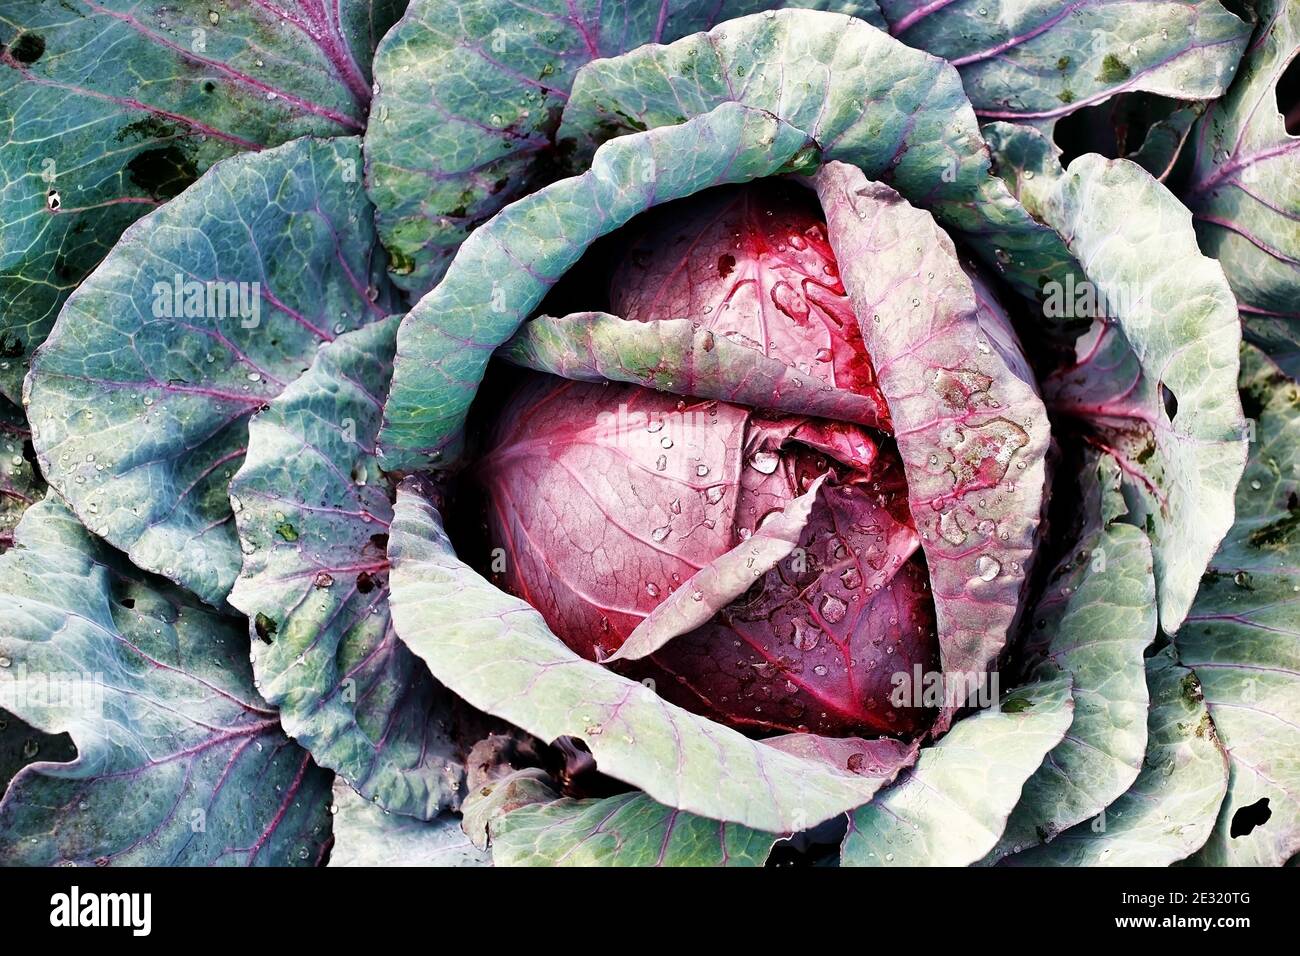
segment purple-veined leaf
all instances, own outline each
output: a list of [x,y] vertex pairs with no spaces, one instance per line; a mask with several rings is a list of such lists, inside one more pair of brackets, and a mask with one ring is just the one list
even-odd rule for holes
[[1257,349],[1243,349],[1241,392],[1258,416],[1256,440],[1236,498],[1236,521],[1210,565],[1197,599],[1175,641],[1181,662],[1194,671],[1210,717],[1227,754],[1230,775],[1227,795],[1212,834],[1194,862],[1212,865],[1281,865],[1300,850],[1300,739],[1300,419],[1300,387]]
[[881,7],[892,34],[912,46],[945,58],[959,70],[968,95],[982,119],[1046,123],[1124,92],[1145,91],[1186,100],[1214,100],[1227,89],[1253,27],[1216,0],[1137,0],[1119,3],[1097,0],[882,0]]
[[1245,56],[1238,77],[1226,96],[1212,104],[1193,130],[1194,166],[1182,197],[1191,209],[1202,249],[1220,262],[1237,298],[1248,338],[1267,351],[1292,378],[1300,376],[1300,191],[1300,143],[1295,86],[1280,83],[1288,68],[1293,75],[1300,46],[1300,7],[1288,0],[1261,0],[1256,5],[1261,25]]
[[282,732],[276,715],[254,691],[243,621],[216,612],[164,580],[139,571],[88,533],[52,495],[29,510],[19,528],[17,545],[0,560],[0,704],[46,733],[69,733],[78,750],[74,761],[29,763],[12,781],[0,805],[0,863],[28,865],[298,865],[319,863],[329,845],[329,775]]
[[234,4],[198,3],[144,4],[134,0],[3,0],[0,4],[0,114],[7,119],[0,141],[0,217],[6,228],[0,251],[0,394],[17,403],[29,356],[47,335],[66,297],[109,251],[127,225],[176,195],[219,159],[307,135],[347,135],[364,131],[371,95],[370,60],[377,41],[402,12],[404,0],[272,0]]
[[1179,664],[1172,648],[1168,647],[1146,660],[1145,669],[1150,701],[1147,744],[1141,770],[1130,789],[1094,817],[1059,834],[1048,844],[1028,847],[1003,861],[1006,866],[1166,866],[1184,859],[1205,843],[1224,798],[1228,779],[1226,756],[1201,696],[1195,674]]
[[241,564],[227,488],[247,449],[247,419],[308,368],[320,344],[387,314],[390,295],[367,201],[358,178],[359,139],[306,139],[220,162],[180,196],[130,227],[114,250],[68,300],[52,333],[35,357],[25,393],[39,462],[51,485],[93,532],[127,553],[137,565],[180,583],[213,605],[224,601]]
[[732,823],[708,819],[660,804],[641,793],[634,792],[600,799],[564,799],[522,807],[505,814],[490,824],[493,862],[498,866],[761,867],[779,836]]
[[229,602],[249,616],[258,691],[279,710],[286,732],[382,810],[428,819],[459,804],[463,785],[463,754],[455,739],[456,722],[466,709],[432,679],[425,665],[408,651],[392,629],[388,605],[387,533],[392,514],[389,483],[378,468],[373,448],[391,370],[398,316],[344,334],[320,349],[311,368],[251,419],[247,457],[231,483],[230,494],[245,560]]
[[1145,529],[1152,543],[1162,629],[1174,633],[1186,615],[1207,562],[1232,522],[1233,494],[1246,459],[1245,428],[1236,388],[1240,326],[1233,297],[1219,264],[1199,253],[1188,210],[1136,163],[1089,154],[1076,159],[1064,173],[1058,173],[1042,205],[1042,215],[1063,237],[1084,267],[1088,282],[1054,289],[1044,308],[1093,321],[1093,328],[1075,344],[1075,361],[1043,382],[1049,406],[1081,422],[1086,441],[1115,457],[1121,466],[1132,522]]
[[369,192],[377,208],[380,234],[391,255],[394,281],[417,295],[429,291],[441,277],[467,234],[512,202],[546,185],[566,164],[567,156],[554,137],[577,69],[593,59],[618,55],[647,43],[669,42],[741,14],[789,6],[823,8],[883,23],[873,0],[686,0],[607,3],[602,0],[536,0],[520,4],[485,0],[412,0],[404,17],[379,46],[375,61],[376,98],[365,144]]
[[[856,427],[797,417],[768,420],[732,405],[682,400],[628,386],[596,386],[540,377],[525,385],[505,407],[493,446],[478,467],[488,498],[486,521],[490,544],[499,549],[501,586],[530,602],[568,646],[587,659],[608,662],[642,628],[630,657],[654,657],[619,672],[654,681],[662,697],[730,724],[762,732],[913,733],[929,720],[924,710],[890,704],[892,673],[933,668],[936,656],[932,606],[897,454]],[[768,540],[761,523],[788,512],[801,497],[812,506],[775,540]],[[806,494],[829,476],[817,498]],[[784,550],[789,561],[770,560]]]
[[1050,437],[1047,415],[1006,319],[994,299],[963,270],[950,239],[925,212],[913,208],[888,186],[869,182],[860,170],[835,162],[814,177],[842,272],[892,415],[907,480],[907,489],[931,579],[944,672],[982,674],[1002,648],[1018,616],[1046,500],[1045,458]]
[[874,419],[861,422],[888,431],[887,410],[825,233],[825,225],[812,192],[794,183],[766,180],[732,187],[723,187],[652,209],[629,227],[608,285],[613,312],[642,323],[688,316],[696,327],[724,336],[816,377],[831,386],[869,397],[878,412]]

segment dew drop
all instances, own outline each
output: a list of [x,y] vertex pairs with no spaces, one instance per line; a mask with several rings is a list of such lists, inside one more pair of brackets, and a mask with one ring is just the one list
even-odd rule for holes
[[842,621],[848,608],[843,601],[833,595],[828,594],[823,597],[819,610],[822,617],[828,622],[833,624]]
[[977,561],[977,573],[981,580],[986,581],[991,581],[1001,572],[1001,566],[998,560],[986,554],[987,555],[980,555]]

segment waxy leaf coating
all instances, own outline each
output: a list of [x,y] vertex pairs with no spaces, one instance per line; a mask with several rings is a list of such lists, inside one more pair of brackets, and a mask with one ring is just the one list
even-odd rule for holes
[[393,632],[388,606],[387,532],[392,515],[389,484],[376,463],[374,445],[391,368],[398,318],[393,317],[342,335],[319,350],[311,369],[251,419],[247,456],[229,489],[245,561],[229,602],[249,615],[259,692],[279,709],[284,728],[323,765],[334,770],[366,798],[388,811],[429,819],[460,802],[463,779],[462,755],[453,735],[457,706]]
[[313,865],[321,862],[329,844],[329,775],[283,733],[275,713],[256,693],[248,660],[248,641],[242,622],[214,611],[170,583],[132,567],[118,554],[91,536],[54,496],[29,510],[18,530],[18,545],[0,559],[0,703],[46,733],[69,732],[78,750],[75,761],[30,763],[13,779],[0,805],[0,865]]
[[847,866],[963,866],[976,862],[994,846],[1023,788],[1047,752],[1057,746],[1070,725],[1074,707],[1068,675],[1020,687],[1007,693],[1001,701],[962,720],[938,742],[921,750],[916,765],[870,803],[850,815],[850,827],[841,849],[841,864]]
[[[50,330],[65,299],[111,249],[129,224],[179,194],[218,160],[306,135],[347,135],[364,131],[371,97],[370,60],[377,41],[400,14],[404,0],[147,4],[129,0],[5,0],[0,5],[0,219],[5,225],[0,250],[0,394],[17,403],[30,356]],[[359,156],[353,174],[361,179]]]
[[497,0],[412,0],[405,15],[375,52],[375,104],[366,135],[367,185],[378,212],[378,229],[392,257],[394,281],[419,296],[440,280],[459,246],[472,231],[510,203],[547,184],[568,161],[555,135],[576,71],[592,59],[614,56],[648,43],[669,42],[739,15],[789,6],[830,9],[883,24],[873,0],[663,0],[659,2],[605,2],[601,0],[532,0],[528,3],[504,3]]
[[355,138],[307,139],[220,162],[182,195],[132,226],[105,261],[70,297],[53,332],[34,360],[26,395],[38,460],[50,483],[89,529],[129,555],[136,565],[177,581],[213,605],[222,603],[240,569],[240,554],[226,488],[247,450],[247,420],[309,367],[319,345],[387,314],[390,298],[368,204],[357,175],[360,142]]
[[1228,756],[1230,775],[1228,794],[1213,833],[1196,860],[1215,865],[1281,865],[1300,850],[1300,656],[1300,413],[1300,387],[1254,348],[1243,349],[1242,394],[1259,411],[1255,444],[1236,498],[1237,520],[1210,564],[1197,599],[1176,642],[1180,661],[1194,671],[1207,709]]
[[1300,137],[1296,131],[1296,90],[1282,91],[1283,72],[1294,69],[1300,46],[1300,7],[1286,0],[1262,0],[1256,4],[1261,25],[1244,58],[1235,82],[1224,99],[1211,104],[1192,132],[1193,166],[1184,198],[1191,211],[1203,251],[1219,260],[1237,298],[1247,337],[1271,355],[1293,379],[1300,375],[1300,230],[1295,226],[1300,215]]
[[1118,3],[1105,0],[970,0],[954,3],[949,0],[882,0],[881,6],[891,33],[909,45],[943,57],[959,69],[967,93],[981,118],[1045,123],[1123,92],[1146,91],[1184,100],[1216,98],[1226,90],[1251,31],[1251,24],[1231,12],[1218,0],[1143,0]]
[[1233,297],[1219,265],[1199,253],[1187,209],[1138,165],[1091,154],[1080,157],[1056,180],[1041,213],[1061,234],[1084,268],[1090,284],[1077,290],[1067,285],[1060,293],[1082,318],[1095,320],[1092,331],[1076,343],[1076,361],[1044,384],[1052,408],[1083,418],[1089,442],[1120,460],[1134,522],[1145,529],[1152,543],[1162,628],[1172,633],[1183,621],[1207,562],[1232,522],[1232,496],[1246,459],[1245,427],[1236,390],[1240,328]]
[[1183,860],[1205,843],[1228,786],[1227,758],[1203,699],[1194,673],[1179,664],[1171,647],[1146,660],[1146,673],[1151,705],[1148,715],[1148,740],[1141,770],[1130,789],[1094,817],[1062,833],[1046,845],[1032,846],[1006,859],[1005,865],[1048,866],[1165,866]]
[[1150,544],[1141,530],[1121,521],[1127,511],[1119,487],[1119,466],[1112,458],[1090,457],[1082,479],[1084,516],[1077,546],[1051,571],[1045,591],[1029,617],[1033,627],[1023,654],[1030,660],[1042,658],[1034,672],[1045,677],[1063,670],[1073,678],[1074,717],[1067,734],[1028,781],[991,858],[1048,841],[1062,831],[1095,815],[1128,790],[1141,770],[1147,743],[1148,688],[1143,652],[1156,636],[1157,616]]

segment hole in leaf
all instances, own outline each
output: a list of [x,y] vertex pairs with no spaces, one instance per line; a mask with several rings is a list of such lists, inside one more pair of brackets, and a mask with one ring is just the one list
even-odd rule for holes
[[13,42],[9,49],[10,55],[19,62],[28,65],[38,61],[45,51],[45,42],[41,34],[23,33]]
[[1283,117],[1287,134],[1300,137],[1300,56],[1294,56],[1280,78],[1276,88],[1276,97],[1278,109]]
[[196,180],[198,175],[195,162],[174,145],[148,150],[137,155],[127,163],[126,169],[133,183],[153,198],[163,201],[173,198]]
[[1240,808],[1234,813],[1230,828],[1230,838],[1236,838],[1248,835],[1256,828],[1265,824],[1272,817],[1272,812],[1269,806],[1269,798],[1264,797],[1252,804]]
[[134,609],[136,603],[134,598],[127,597],[121,599],[120,602],[121,606],[128,609]]
[[1176,395],[1162,382],[1159,387],[1162,401],[1167,417],[1172,421],[1176,415],[1178,410],[1178,401]]

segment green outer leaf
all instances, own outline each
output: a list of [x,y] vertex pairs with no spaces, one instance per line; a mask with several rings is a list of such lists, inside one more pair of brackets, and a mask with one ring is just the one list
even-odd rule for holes
[[12,546],[14,531],[26,509],[45,495],[46,485],[43,477],[32,462],[27,460],[26,451],[30,433],[22,411],[0,398],[0,554]]
[[878,403],[854,392],[834,386],[728,336],[696,329],[690,318],[635,321],[600,312],[580,312],[561,317],[541,316],[527,321],[496,355],[522,366],[584,382],[621,381],[685,395],[871,425],[880,424]]
[[337,779],[334,785],[334,843],[329,862],[330,867],[470,867],[491,865],[488,854],[476,848],[462,829],[458,815],[446,814],[427,821],[399,814],[389,814],[360,796],[351,788]]
[[1146,675],[1151,701],[1148,717],[1148,742],[1142,770],[1131,788],[1090,822],[1081,823],[1056,837],[1051,843],[1031,848],[1004,861],[1009,865],[1042,866],[1165,866],[1185,858],[1205,842],[1226,791],[1228,774],[1225,755],[1191,672],[1178,664],[1171,647],[1146,661]]
[[614,140],[597,154],[588,173],[552,184],[514,203],[466,240],[443,281],[414,307],[400,328],[393,386],[385,409],[381,459],[388,471],[449,464],[460,453],[464,419],[492,352],[510,337],[539,304],[544,295],[594,241],[650,207],[722,183],[741,182],[777,173],[797,156],[806,157],[807,135],[763,112],[729,104],[683,125]]
[[968,0],[958,3],[935,3],[924,0],[883,0],[882,8],[892,33],[909,45],[947,59],[959,69],[968,95],[980,116],[998,120],[1049,122],[1083,107],[1098,104],[1120,92],[1146,91],[1183,100],[1215,99],[1225,91],[1253,29],[1216,0],[1145,0],[1119,3],[1100,0]]
[[1262,25],[1227,96],[1211,105],[1192,132],[1194,163],[1184,200],[1191,209],[1203,250],[1221,263],[1240,304],[1248,338],[1265,348],[1292,377],[1300,376],[1300,231],[1296,224],[1300,211],[1300,137],[1289,135],[1277,105],[1276,90],[1280,77],[1300,50],[1300,7],[1290,0],[1260,0],[1256,5]]
[[[305,140],[220,162],[181,196],[132,226],[96,272],[69,298],[49,339],[36,355],[26,389],[38,460],[51,484],[91,530],[128,554],[138,566],[175,580],[214,605],[224,600],[241,562],[226,488],[246,450],[248,418],[309,366],[319,344],[382,315],[387,301],[370,208],[357,177],[359,139]],[[169,291],[179,273],[186,282],[244,282],[250,308],[234,316],[156,317],[156,284]]]
[[453,700],[394,634],[388,607],[386,535],[392,514],[389,484],[378,468],[373,445],[389,378],[399,316],[395,316],[345,334],[320,349],[311,368],[250,421],[248,455],[229,488],[245,561],[229,602],[273,632],[269,644],[254,639],[254,670],[262,696],[279,708],[283,727],[323,765],[339,773],[362,795],[390,811],[428,819],[458,804],[465,770],[452,734]]
[[1145,408],[1156,449],[1155,477],[1128,478],[1124,487],[1135,522],[1146,527],[1153,549],[1161,627],[1171,633],[1179,627],[1191,604],[1206,563],[1232,523],[1232,497],[1245,462],[1244,424],[1236,387],[1240,333],[1235,304],[1220,266],[1199,253],[1188,212],[1166,189],[1135,163],[1087,154],[1071,163],[1044,204],[1042,215],[1062,235],[1092,281],[1103,289],[1121,289],[1115,322],[1136,355],[1148,389],[1154,394],[1158,383],[1167,387],[1177,399],[1179,409],[1171,421],[1158,400]]
[[1042,643],[1046,660],[1036,673],[1043,678],[1060,669],[1073,676],[1074,718],[1065,739],[1050,752],[1028,782],[1000,840],[986,861],[991,862],[1017,849],[1048,840],[1064,830],[1095,815],[1130,788],[1141,769],[1147,742],[1148,694],[1143,650],[1154,640],[1157,624],[1155,589],[1150,545],[1143,531],[1120,521],[1126,510],[1119,487],[1120,467],[1110,456],[1100,456],[1085,473],[1084,503],[1086,522],[1075,553],[1066,557],[1050,575],[1048,590],[1029,618],[1034,625],[1034,643]]
[[[102,259],[130,223],[172,197],[220,158],[310,134],[335,136],[363,130],[370,98],[369,62],[376,43],[399,14],[404,0],[340,0],[311,8],[282,3],[144,5],[136,0],[0,0],[0,67],[0,222],[0,394],[18,403],[28,358],[48,333],[65,298]],[[59,209],[51,211],[50,191],[57,193]]]
[[572,140],[580,161],[599,143],[629,130],[671,126],[730,101],[767,110],[807,132],[822,149],[824,158],[856,165],[870,178],[886,180],[908,198],[930,209],[948,226],[961,229],[984,258],[1025,294],[1035,293],[1044,273],[1055,274],[1070,261],[1057,235],[1031,218],[990,171],[988,152],[956,71],[944,61],[905,46],[869,24],[829,13],[786,11],[737,19],[667,46],[646,46],[620,57],[594,61],[579,71],[558,135],[563,146]]
[[[1205,702],[1229,757],[1230,785],[1215,831],[1195,862],[1234,865],[1280,865],[1300,849],[1300,388],[1254,348],[1243,352],[1242,387],[1249,400],[1261,408],[1251,459],[1237,494],[1237,521],[1213,561],[1186,624],[1176,639],[1179,655],[1200,680]],[[1271,818],[1248,834],[1231,836],[1231,827],[1237,812],[1261,799],[1268,799]]]
[[762,867],[778,836],[682,812],[657,803],[642,793],[629,793],[603,799],[563,799],[547,804],[537,804],[512,811],[492,822],[492,859],[497,866]]
[[1007,183],[1012,195],[1034,216],[1041,217],[1043,208],[1063,170],[1060,163],[1062,151],[1049,136],[1035,127],[998,121],[982,125],[981,131],[991,150],[994,171]]
[[0,704],[47,733],[69,732],[79,753],[72,763],[31,763],[13,780],[0,806],[0,864],[285,865],[319,862],[329,844],[329,775],[315,767],[308,755],[284,736],[276,717],[254,691],[242,622],[214,612],[171,584],[141,572],[89,534],[53,495],[29,510],[19,528],[17,546],[0,559],[0,655],[8,665],[0,670]]
[[921,750],[916,766],[869,804],[853,812],[841,852],[841,865],[964,866],[979,860],[993,847],[1004,827],[1025,782],[1038,767],[1046,753],[1059,744],[1070,724],[1074,707],[1068,675],[1016,689],[1004,697],[1000,708],[989,708],[960,720],[939,742]]
[[930,574],[944,672],[966,676],[982,674],[1001,649],[1019,613],[1044,508],[1050,424],[1030,372],[1005,316],[994,312],[991,293],[976,287],[959,263],[953,243],[927,212],[913,208],[888,186],[869,182],[859,169],[832,162],[814,178],[832,242],[891,416],[907,477],[909,500]]
[[675,0],[608,3],[601,0],[533,0],[527,3],[503,3],[498,0],[412,0],[404,17],[380,44],[375,60],[376,97],[365,144],[368,188],[376,206],[380,233],[393,258],[393,279],[405,289],[423,295],[442,277],[459,245],[476,226],[554,177],[565,156],[554,149],[553,137],[576,70],[595,57],[617,55],[646,43],[671,41],[737,15],[782,6],[827,8],[884,24],[873,0]]
[[548,630],[540,615],[525,602],[497,590],[456,557],[422,479],[408,478],[399,488],[389,547],[394,622],[404,642],[428,662],[435,675],[474,706],[508,721],[546,742],[568,734],[585,740],[601,771],[643,789],[653,800],[696,814],[778,833],[797,832],[865,803],[887,778],[853,774],[752,741],[737,732],[665,702],[650,689],[576,655]]

